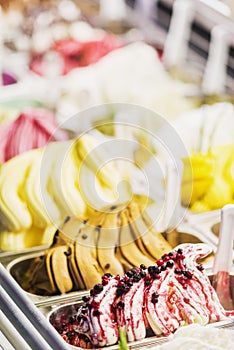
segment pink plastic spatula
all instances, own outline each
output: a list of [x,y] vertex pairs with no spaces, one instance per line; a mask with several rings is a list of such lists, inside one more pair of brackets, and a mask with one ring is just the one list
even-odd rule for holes
[[232,302],[230,287],[231,287],[230,272],[232,268],[233,260],[233,250],[234,228],[234,204],[229,204],[224,206],[221,212],[221,220],[218,247],[215,255],[213,267],[213,278],[212,285],[215,289],[221,303],[226,310],[233,310],[233,300]]

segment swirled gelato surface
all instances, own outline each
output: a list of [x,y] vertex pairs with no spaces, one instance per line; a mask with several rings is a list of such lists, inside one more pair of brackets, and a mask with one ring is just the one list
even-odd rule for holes
[[95,285],[90,291],[90,297],[84,297],[84,305],[79,308],[77,314],[68,322],[54,322],[54,326],[68,343],[86,348],[101,347],[116,344],[119,337],[119,328],[125,327],[128,341],[136,341],[144,338],[149,334],[154,334],[160,336],[168,336],[183,326],[196,323],[203,325],[225,319],[234,314],[234,311],[225,311],[220,303],[215,291],[212,287],[206,274],[197,260],[209,254],[211,249],[205,244],[181,244],[169,253],[164,255],[153,265],[147,267],[143,265],[129,270],[124,276],[105,274],[102,279],[102,283]]

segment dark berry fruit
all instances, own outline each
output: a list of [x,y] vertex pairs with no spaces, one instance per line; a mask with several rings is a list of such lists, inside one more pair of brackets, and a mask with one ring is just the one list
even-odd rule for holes
[[135,282],[139,282],[141,279],[141,275],[139,274],[135,274],[132,279],[134,283]]
[[83,318],[82,315],[78,315],[76,319],[77,319],[78,322],[81,322],[82,318]]
[[146,276],[146,272],[144,271],[140,271],[140,273],[139,273],[142,278]]
[[90,299],[90,297],[88,296],[83,296],[82,299],[86,304]]
[[100,311],[98,310],[94,310],[93,312],[93,316],[99,316],[100,315]]
[[172,260],[168,260],[166,264],[167,267],[172,267],[174,265],[174,261]]
[[185,271],[184,272],[184,276],[188,278],[188,279],[192,279],[193,275],[193,272],[187,270]]
[[143,264],[141,264],[140,267],[141,269],[145,270],[146,268],[147,267]]
[[72,324],[76,322],[76,317],[75,316],[71,316],[69,319],[69,323]]
[[145,281],[145,286],[149,286],[151,282],[151,281],[152,280],[148,279],[146,280]]
[[105,273],[102,278],[111,278],[113,275],[110,273]]
[[124,308],[125,304],[123,303],[125,302],[119,301],[117,305],[117,307],[122,308]]
[[93,289],[96,294],[97,294],[101,293],[103,289],[103,285],[101,284],[96,284]]
[[153,293],[152,295],[151,302],[154,304],[158,302],[158,294],[157,293]]
[[130,270],[125,274],[129,277],[132,277],[134,274],[134,272]]
[[198,264],[197,267],[197,268],[199,271],[203,271],[204,269],[204,268],[202,264]]

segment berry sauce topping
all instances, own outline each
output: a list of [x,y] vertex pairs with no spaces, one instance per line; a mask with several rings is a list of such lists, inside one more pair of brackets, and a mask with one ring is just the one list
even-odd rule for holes
[[199,271],[203,271],[204,269],[203,265],[201,264],[197,264],[196,266]]
[[167,336],[175,331],[184,323],[194,323],[194,320],[201,320],[203,324],[216,321],[224,320],[229,314],[222,307],[214,293],[207,277],[203,272],[203,266],[196,262],[196,258],[208,255],[210,251],[205,244],[183,244],[169,253],[162,256],[154,265],[147,267],[143,264],[138,268],[132,268],[123,276],[114,276],[108,273],[103,275],[101,284],[95,284],[89,295],[82,298],[85,305],[81,306],[74,317],[70,315],[66,322],[62,319],[59,325],[54,325],[63,338],[70,344],[85,348],[97,348],[117,344],[119,328],[124,326],[127,331],[127,337],[129,341],[141,340],[150,332],[158,336]]
[[157,262],[158,267],[159,266],[163,266],[164,264],[164,260],[163,259],[159,259]]

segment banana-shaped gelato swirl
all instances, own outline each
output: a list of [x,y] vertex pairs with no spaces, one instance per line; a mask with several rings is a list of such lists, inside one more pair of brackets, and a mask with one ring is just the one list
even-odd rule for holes
[[[66,216],[74,216],[84,219],[96,209],[102,208],[103,203],[110,203],[116,200],[116,191],[112,189],[116,187],[121,178],[114,164],[108,164],[98,170],[99,165],[105,164],[108,155],[103,154],[103,149],[97,150],[101,142],[93,136],[86,134],[77,139],[58,142],[50,142],[47,147],[28,151],[21,154],[4,163],[0,169],[0,249],[7,250],[14,250],[21,249],[36,245],[51,243],[52,233],[63,221]],[[87,191],[81,190],[87,187]]]
[[[160,257],[162,253],[166,253],[170,251],[171,247],[160,232],[156,232],[153,228],[153,223],[138,203],[133,200],[128,203],[112,205],[92,214],[88,220],[81,220],[76,217],[68,217],[63,225],[56,231],[52,245],[48,248],[42,257],[34,259],[25,274],[27,282],[24,287],[27,291],[37,294],[50,295],[69,292],[82,289],[90,289],[96,283],[100,282],[104,273],[116,274],[121,275],[133,267],[142,264],[150,265],[154,263],[156,259]],[[60,250],[61,259],[57,259]],[[71,280],[73,283],[66,283]],[[60,277],[61,272],[63,277]]]

